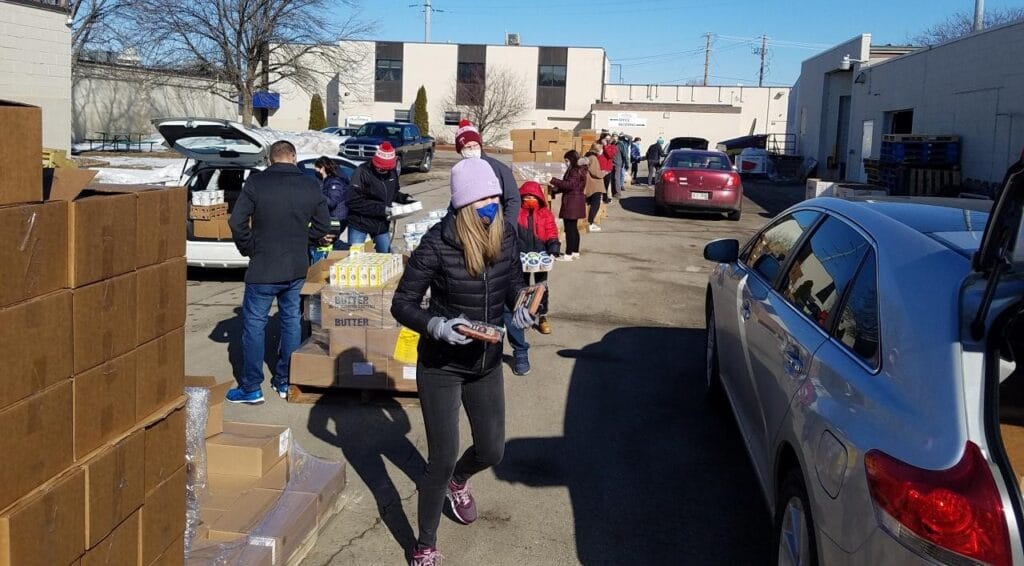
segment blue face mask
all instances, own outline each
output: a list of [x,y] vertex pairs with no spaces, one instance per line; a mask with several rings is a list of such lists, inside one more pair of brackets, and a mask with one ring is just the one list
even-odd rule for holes
[[493,222],[499,210],[499,203],[492,203],[476,209],[477,214],[482,218],[489,221]]

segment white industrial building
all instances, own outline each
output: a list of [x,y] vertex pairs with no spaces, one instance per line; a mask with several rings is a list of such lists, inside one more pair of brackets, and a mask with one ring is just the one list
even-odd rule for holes
[[0,99],[8,100],[40,106],[42,110],[44,146],[57,149],[70,148],[72,115],[71,108],[71,32],[67,25],[68,14],[65,0],[0,0],[0,90]]
[[819,160],[819,173],[823,178],[866,181],[863,159],[878,159],[883,134],[956,135],[962,140],[961,166],[964,182],[989,183],[999,182],[1008,166],[1017,160],[1024,145],[1024,74],[1019,65],[1024,56],[1024,22],[984,30],[944,44],[922,49],[872,47],[870,34],[860,36],[804,62],[791,99],[789,131],[796,135],[798,153]]

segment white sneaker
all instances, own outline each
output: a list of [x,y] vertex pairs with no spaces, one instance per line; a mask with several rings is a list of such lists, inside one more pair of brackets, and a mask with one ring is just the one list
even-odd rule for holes
[[556,261],[560,261],[569,262],[573,261],[574,257],[571,255],[566,254],[562,254],[556,258],[555,257]]
[[590,224],[589,227],[589,231],[594,232],[599,232],[602,230],[600,226],[595,224]]
[[576,252],[572,254],[571,255],[573,259],[573,260],[580,259],[581,255],[580,253]]

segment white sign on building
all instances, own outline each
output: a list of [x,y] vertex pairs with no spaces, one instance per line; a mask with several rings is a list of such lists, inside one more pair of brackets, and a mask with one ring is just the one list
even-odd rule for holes
[[647,127],[647,119],[639,116],[633,113],[619,113],[608,118],[608,129],[631,128],[640,128]]

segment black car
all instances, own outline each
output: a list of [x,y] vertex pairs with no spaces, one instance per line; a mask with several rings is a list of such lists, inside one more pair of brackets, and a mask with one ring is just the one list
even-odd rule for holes
[[677,149],[708,150],[709,146],[709,141],[703,138],[695,137],[678,137],[670,139],[667,149],[667,153]]

